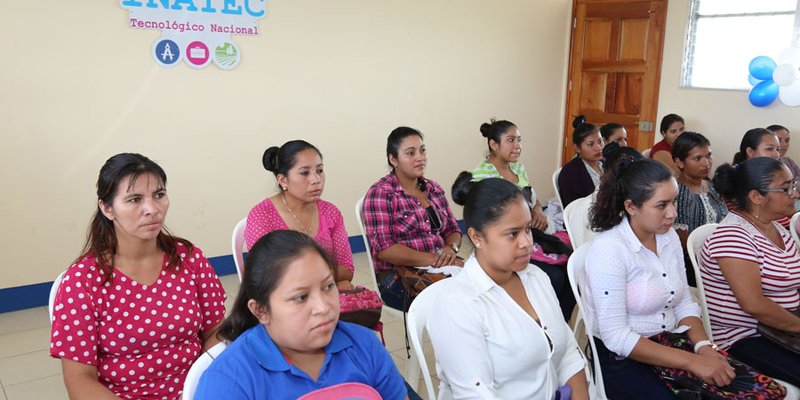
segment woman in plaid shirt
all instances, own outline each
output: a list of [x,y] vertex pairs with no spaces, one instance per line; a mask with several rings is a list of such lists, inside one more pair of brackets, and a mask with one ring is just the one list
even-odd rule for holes
[[396,276],[395,268],[422,266],[463,265],[463,260],[457,257],[462,235],[442,187],[431,180],[424,178],[427,156],[422,134],[413,128],[399,127],[392,131],[387,140],[387,158],[392,171],[371,186],[364,199],[362,213],[378,279],[379,288],[384,301],[388,306],[398,309],[405,309],[410,303],[409,295]]

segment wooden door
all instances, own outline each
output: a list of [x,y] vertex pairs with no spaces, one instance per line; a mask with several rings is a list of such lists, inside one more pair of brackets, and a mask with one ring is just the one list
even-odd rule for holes
[[585,115],[588,121],[598,126],[614,121],[625,126],[628,136],[628,145],[640,151],[652,147],[657,126],[657,109],[667,4],[667,0],[574,0],[573,13],[573,24],[569,68],[569,78],[565,119],[564,144],[562,161],[566,164],[574,155],[572,140],[572,122],[576,115]]

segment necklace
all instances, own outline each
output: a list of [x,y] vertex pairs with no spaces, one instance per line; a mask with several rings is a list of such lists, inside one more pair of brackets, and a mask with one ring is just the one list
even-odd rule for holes
[[283,203],[289,211],[297,224],[298,224],[305,234],[311,236],[311,230],[313,226],[314,218],[316,210],[316,207],[312,208],[312,213],[309,226],[307,228],[302,224],[297,216],[293,211],[288,205],[285,199],[285,195],[281,192],[281,198]]

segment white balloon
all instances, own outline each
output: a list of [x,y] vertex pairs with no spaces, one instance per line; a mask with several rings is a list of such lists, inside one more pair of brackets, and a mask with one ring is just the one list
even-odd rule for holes
[[794,65],[796,67],[800,67],[800,48],[794,47],[783,50],[777,59],[777,64],[782,64],[786,63]]
[[794,107],[800,106],[800,81],[794,82],[794,84],[780,88],[779,95],[781,102],[787,106]]
[[791,85],[797,81],[798,75],[798,66],[787,63],[784,63],[777,66],[773,72],[773,80],[777,85],[782,86],[787,86]]

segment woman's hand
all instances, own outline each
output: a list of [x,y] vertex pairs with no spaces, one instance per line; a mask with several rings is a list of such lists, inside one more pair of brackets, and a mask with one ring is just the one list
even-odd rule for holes
[[722,355],[714,351],[715,354],[710,354],[705,350],[701,349],[701,351],[692,361],[686,370],[705,382],[717,386],[726,386],[731,383],[735,375],[735,370]]
[[434,262],[432,265],[434,267],[440,267],[450,265],[456,265],[457,254],[451,247],[447,246],[438,251],[434,256],[435,257]]
[[341,280],[343,281],[338,281],[336,284],[339,291],[346,290],[354,290],[354,286],[351,282],[346,280]]
[[548,226],[547,216],[540,210],[534,208],[531,218],[532,216],[531,226],[542,231],[546,230]]

